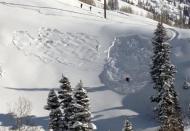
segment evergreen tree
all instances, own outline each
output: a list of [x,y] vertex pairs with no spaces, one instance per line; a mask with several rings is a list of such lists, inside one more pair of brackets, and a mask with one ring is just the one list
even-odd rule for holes
[[77,89],[74,95],[74,96],[76,99],[76,103],[83,106],[84,108],[89,109],[89,104],[90,106],[89,102],[89,98],[87,94],[87,91],[83,88],[83,84],[81,80],[80,82],[77,86]]
[[162,24],[163,23],[158,23],[157,29],[155,30],[153,40],[152,42],[153,46],[153,55],[152,59],[151,76],[154,84],[153,88],[157,91],[156,95],[151,97],[152,102],[156,102],[157,104],[156,108],[155,109],[158,113],[161,124],[161,126],[160,131],[183,131],[183,125],[181,117],[181,113],[180,108],[178,104],[178,98],[174,88],[175,73],[176,71],[175,66],[171,64],[170,57],[170,47],[169,43],[166,43],[167,39],[167,36],[166,31]]
[[124,127],[122,131],[133,131],[133,128],[131,122],[129,122],[126,118],[124,125]]
[[87,94],[87,92],[83,87],[82,81],[81,80],[79,84],[78,84],[76,92],[74,94],[75,99],[77,107],[75,111],[75,122],[73,127],[74,131],[91,131],[95,130],[95,126],[91,121],[91,113],[89,107],[90,103],[89,102],[89,98]]
[[61,85],[59,90],[58,91],[58,97],[60,100],[61,107],[63,108],[63,109],[68,107],[70,102],[73,100],[72,95],[72,91],[73,91],[71,87],[70,83],[67,77],[62,76],[62,79],[60,81]]
[[59,90],[58,91],[58,95],[59,93],[58,97],[60,100],[60,105],[63,110],[64,122],[62,123],[64,126],[64,131],[67,130],[65,131],[69,130],[73,123],[73,117],[72,117],[74,114],[74,107],[75,103],[74,102],[72,89],[69,81],[67,77],[62,76],[62,79],[60,81],[61,85]]
[[[162,53],[162,43],[164,43],[167,39],[167,35],[165,30],[162,24],[163,23],[158,23],[157,28],[154,33],[154,37],[152,42],[153,46],[153,52],[152,63],[151,72],[150,72],[152,80],[153,80],[154,86],[153,88],[159,92],[161,92],[162,88],[160,85],[159,81],[160,79],[161,72],[160,68],[161,68],[163,61],[162,63],[163,59],[162,61],[160,60],[164,58],[161,56],[160,56]],[[151,99],[152,102],[157,102],[157,103],[161,100],[160,95],[161,94],[157,94],[157,96],[152,96]],[[168,58],[167,58],[168,60],[170,59]]]
[[52,89],[51,89],[48,96],[47,104],[44,108],[47,110],[50,110],[49,119],[49,129],[52,129],[54,131],[62,131],[62,113],[60,109],[59,108],[60,105],[59,104],[58,98],[54,90]]

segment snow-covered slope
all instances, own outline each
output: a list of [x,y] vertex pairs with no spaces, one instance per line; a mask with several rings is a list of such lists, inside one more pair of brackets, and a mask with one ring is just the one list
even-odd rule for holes
[[175,1],[167,0],[126,0],[118,0],[119,2],[119,6],[120,8],[125,7],[131,7],[132,11],[132,13],[150,18],[154,18],[155,20],[155,16],[160,15],[164,15],[162,16],[167,17],[168,22],[165,23],[170,24],[177,26],[179,26],[180,21],[184,21],[183,22],[184,27],[189,27],[190,15],[190,2],[187,0],[173,0]]
[[[77,83],[82,80],[89,93],[91,100],[91,109],[94,116],[94,120],[98,127],[98,131],[117,130],[121,129],[124,120],[127,116],[134,125],[135,130],[139,131],[146,130],[154,130],[157,125],[153,118],[152,109],[149,99],[152,89],[148,72],[149,68],[151,52],[151,38],[157,22],[151,20],[143,17],[129,14],[121,14],[116,12],[108,11],[108,20],[103,19],[103,10],[99,8],[93,7],[91,13],[89,10],[89,5],[84,5],[84,9],[80,9],[80,3],[76,0],[0,0],[0,63],[2,74],[0,81],[0,106],[0,121],[2,126],[10,126],[7,122],[8,105],[15,101],[19,96],[23,96],[29,99],[32,103],[34,119],[37,125],[41,126],[47,130],[48,112],[43,109],[50,88],[59,88],[58,82],[62,74],[70,78],[73,89]],[[190,48],[189,39],[190,34],[189,30],[182,30],[171,28],[166,26],[171,37],[171,42],[173,45],[173,61],[178,69],[176,86],[180,92],[184,108],[188,102],[188,91],[184,91],[181,87],[186,76],[188,76],[189,68],[189,53],[188,49]],[[124,80],[127,76],[132,80],[128,83]]]
[[132,10],[132,14],[134,14],[146,17],[152,17],[153,15],[153,14],[145,10],[144,9],[137,6],[138,2],[136,1],[134,1],[132,2],[136,4],[134,5],[133,5],[121,0],[119,0],[119,8],[121,9],[125,7],[130,7]]

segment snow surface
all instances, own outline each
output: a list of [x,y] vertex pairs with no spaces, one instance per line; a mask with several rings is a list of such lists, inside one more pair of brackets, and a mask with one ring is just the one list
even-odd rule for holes
[[[14,102],[19,96],[23,96],[29,99],[32,103],[33,111],[32,109],[33,119],[36,123],[47,131],[48,116],[48,112],[43,109],[50,89],[59,87],[59,80],[62,74],[68,76],[73,87],[82,79],[85,87],[88,91],[91,99],[91,109],[94,116],[93,120],[97,126],[98,131],[117,130],[121,130],[126,116],[132,122],[136,131],[154,131],[158,125],[153,117],[152,108],[149,98],[153,91],[148,73],[149,69],[151,52],[151,40],[153,32],[156,27],[157,22],[143,17],[130,14],[122,14],[118,12],[108,11],[108,19],[103,19],[103,10],[99,8],[93,7],[90,13],[89,6],[85,4],[83,9],[80,9],[80,3],[76,0],[46,0],[0,0],[0,64],[1,68],[0,89],[0,98],[1,102],[0,115],[0,122],[2,126],[11,126],[7,122],[8,105]],[[185,111],[189,100],[189,91],[181,89],[186,76],[190,77],[190,55],[189,51],[190,47],[190,31],[170,27],[166,26],[169,34],[172,45],[172,59],[178,70],[176,81],[176,86],[180,95],[182,105]],[[129,83],[125,81],[125,77],[131,78]]]

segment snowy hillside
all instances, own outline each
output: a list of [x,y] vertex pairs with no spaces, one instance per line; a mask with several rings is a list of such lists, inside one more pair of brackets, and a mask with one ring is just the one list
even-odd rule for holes
[[163,20],[164,23],[178,27],[189,28],[190,22],[190,2],[187,0],[173,0],[175,1],[167,0],[118,0],[120,9],[124,7],[129,7],[132,9],[132,13],[135,14],[143,16],[157,20],[159,20],[161,14],[164,19]]
[[[113,11],[108,11],[108,19],[103,19],[103,10],[92,6],[92,11],[89,10],[89,5],[84,4],[82,10],[80,7],[80,2],[75,0],[0,0],[0,64],[2,75],[0,79],[0,120],[1,126],[10,127],[7,116],[9,105],[15,101],[20,96],[24,96],[32,102],[32,112],[34,122],[45,130],[47,130],[48,116],[49,112],[43,109],[48,95],[49,89],[54,88],[58,88],[62,73],[70,79],[73,89],[81,79],[85,87],[88,91],[91,99],[91,109],[94,116],[93,121],[97,126],[99,131],[114,131],[121,130],[124,121],[126,117],[133,123],[136,131],[154,131],[158,125],[153,117],[152,108],[149,98],[153,91],[151,85],[149,73],[150,57],[152,53],[151,39],[154,29],[156,28],[157,22],[144,17],[130,14],[123,14]],[[190,47],[190,31],[170,27],[166,25],[172,47],[172,59],[178,70],[176,81],[176,87],[179,92],[181,103],[185,111],[189,103],[189,90],[183,90],[182,86],[186,77],[190,77],[190,55],[189,51]],[[130,77],[130,82],[125,81],[125,77]]]

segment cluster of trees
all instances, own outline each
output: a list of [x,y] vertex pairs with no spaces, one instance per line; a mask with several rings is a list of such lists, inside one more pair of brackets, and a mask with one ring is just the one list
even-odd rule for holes
[[[186,1],[180,0],[181,1],[176,0],[172,2],[168,1],[168,4],[170,4],[175,7],[178,8],[179,12],[179,14],[171,14],[166,7],[161,10],[161,13],[157,11],[157,9],[151,5],[147,0],[147,2],[143,2],[139,0],[137,4],[140,8],[142,8],[150,13],[147,14],[147,17],[151,18],[157,21],[161,21],[160,20],[162,16],[162,22],[169,25],[173,25],[177,27],[186,28],[190,28],[190,7],[188,6],[180,6],[179,3],[190,4]],[[118,0],[104,0],[104,18],[106,18],[106,10],[109,9],[114,10],[118,10],[119,8],[119,4]],[[129,6],[125,6],[127,7],[123,7],[119,10],[129,13],[133,13],[132,8]],[[87,4],[95,6],[96,5],[94,0],[78,0]],[[130,4],[134,5],[133,1],[129,0],[122,0],[129,3]],[[178,3],[178,4],[175,3],[179,2]]]
[[119,8],[119,4],[118,0],[108,0],[108,5],[109,9],[114,10],[118,10]]
[[125,7],[121,7],[120,11],[126,12],[127,13],[131,13],[132,15],[133,11],[132,8],[129,6],[123,6]]
[[[190,7],[188,6],[180,6],[180,3],[182,3],[182,5],[188,4],[188,2],[187,1],[179,0],[181,1],[176,0],[172,1],[168,1],[168,5],[169,4],[175,7],[179,10],[179,14],[174,14],[169,12],[169,11],[165,6],[162,10],[161,13],[157,11],[157,9],[151,5],[148,1],[144,2],[139,0],[137,4],[140,8],[142,8],[147,11],[152,13],[154,15],[149,18],[152,18],[157,21],[160,21],[161,16],[164,19],[162,19],[163,21],[162,22],[169,25],[172,25],[183,28],[190,28]],[[122,0],[128,2],[130,4],[134,5],[134,3],[132,1],[128,0]],[[147,17],[149,17],[148,15]]]
[[187,6],[181,7],[180,6],[178,7],[179,11],[179,17],[180,18],[176,19],[173,20],[175,24],[175,26],[182,28],[190,28],[190,7]]
[[45,109],[50,111],[49,118],[49,129],[51,129],[54,131],[92,131],[96,129],[95,125],[93,124],[91,120],[92,116],[90,111],[89,108],[89,98],[87,94],[87,92],[83,87],[82,82],[80,82],[77,86],[77,88],[74,92],[73,90],[68,79],[68,78],[63,76],[61,80],[60,81],[61,85],[57,95],[54,89],[50,90],[48,97],[47,104],[45,107]]
[[[47,101],[47,105],[43,108],[50,111],[49,116],[49,129],[55,131],[92,131],[96,130],[96,126],[91,122],[92,116],[89,107],[90,106],[89,99],[87,92],[83,87],[82,81],[76,86],[76,90],[73,90],[67,77],[63,76],[61,80],[60,81],[61,85],[60,88],[56,94],[55,89],[51,89],[49,93]],[[127,120],[126,120],[124,124],[123,131],[133,131],[133,128],[131,123]]]
[[91,5],[95,6],[96,5],[94,0],[78,0],[85,3]]
[[172,24],[178,19],[174,17],[174,14],[171,15],[167,9],[163,9],[162,8],[161,13],[156,11],[158,10],[149,3],[148,2],[144,3],[141,1],[139,1],[137,7],[138,5],[141,9],[142,8],[147,11],[152,13],[153,15],[151,18],[157,21],[161,21],[160,20],[162,16],[162,22],[169,25],[174,25]]

